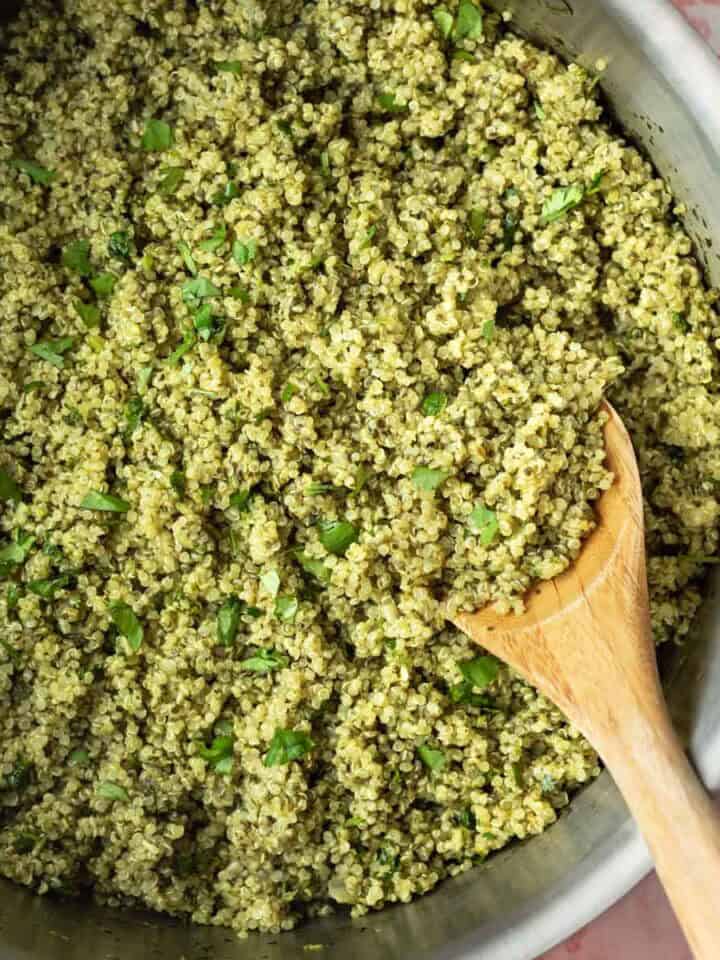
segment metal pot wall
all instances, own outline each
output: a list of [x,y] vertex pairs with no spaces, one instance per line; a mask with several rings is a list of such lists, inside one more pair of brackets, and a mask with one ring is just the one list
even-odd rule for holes
[[[338,916],[277,937],[252,936],[243,942],[222,930],[181,925],[156,915],[109,911],[89,904],[37,897],[23,889],[0,881],[0,960],[152,960],[201,960],[289,960],[307,958],[304,945],[324,944],[323,956],[362,960],[529,960],[580,927],[625,893],[650,867],[647,853],[608,774],[604,774],[576,798],[567,813],[543,835],[504,851],[481,867],[441,885],[434,893],[409,904],[353,921]],[[601,85],[621,126],[642,146],[688,209],[686,224],[713,281],[720,285],[720,255],[713,251],[713,238],[720,239],[720,70],[714,58],[666,0],[499,0],[494,6],[513,10],[515,27],[592,69],[600,57],[608,62]],[[712,582],[689,648],[670,669],[669,693],[677,718],[689,732],[692,753],[708,785],[720,787],[720,597]],[[0,16],[9,14],[17,0],[0,4]]]

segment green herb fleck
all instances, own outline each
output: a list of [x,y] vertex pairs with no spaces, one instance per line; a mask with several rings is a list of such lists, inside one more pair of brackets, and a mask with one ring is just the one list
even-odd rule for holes
[[182,166],[165,166],[160,169],[161,179],[158,184],[157,190],[161,195],[168,196],[175,194],[184,180],[186,169]]
[[538,100],[534,100],[532,108],[534,116],[541,121],[547,118],[544,110],[541,104]]
[[55,595],[59,590],[64,589],[69,586],[72,580],[72,574],[66,573],[55,578],[34,580],[27,583],[28,590],[32,593],[44,599],[48,600],[53,599]]
[[202,304],[203,300],[217,297],[221,295],[221,290],[217,287],[208,279],[200,276],[196,276],[182,284],[182,297],[184,302],[192,309],[198,309]]
[[279,728],[275,732],[264,760],[264,766],[271,767],[285,765],[294,760],[300,759],[312,751],[316,745],[310,736],[304,732]]
[[457,40],[469,39],[470,40],[476,40],[482,37],[483,31],[483,18],[480,9],[470,0],[460,0],[453,37]]
[[276,653],[274,650],[261,648],[252,656],[240,662],[239,665],[242,669],[259,674],[266,674],[282,668],[287,667],[289,662],[287,657],[281,654]]
[[69,756],[68,761],[69,765],[75,767],[81,767],[87,765],[90,760],[89,754],[87,750],[80,748],[79,749],[73,750]]
[[94,490],[88,493],[83,499],[80,505],[81,509],[103,512],[124,513],[130,511],[130,504],[122,498]]
[[240,512],[246,512],[250,509],[251,489],[245,490],[238,490],[231,494],[229,500],[230,506],[236,509]]
[[222,735],[214,738],[210,747],[200,746],[198,753],[208,764],[216,772],[223,775],[229,775],[232,769],[233,749],[233,738],[229,735]]
[[359,539],[359,530],[351,522],[344,520],[331,520],[318,523],[320,542],[329,553],[339,556],[343,556],[352,544]]
[[482,504],[478,504],[473,510],[469,516],[468,522],[471,530],[479,535],[483,545],[487,546],[491,544],[497,535],[499,528],[497,517],[495,512],[489,509]]
[[439,772],[444,768],[446,761],[444,754],[441,750],[431,748],[425,744],[421,744],[417,748],[418,755],[423,764],[429,769],[434,772]]
[[177,365],[180,361],[195,345],[197,341],[197,336],[193,328],[189,328],[184,332],[182,341],[170,355],[166,358],[166,362],[171,365]]
[[130,259],[132,247],[131,241],[128,233],[124,231],[116,231],[111,234],[108,241],[108,254],[116,259],[126,261]]
[[277,571],[273,569],[262,574],[259,579],[261,584],[270,596],[276,597],[279,591],[280,585],[280,577]]
[[142,644],[144,633],[143,627],[137,616],[129,605],[123,601],[116,601],[111,604],[109,608],[112,621],[123,636],[127,639],[129,647],[133,652],[137,652]]
[[215,61],[213,65],[217,72],[223,72],[238,75],[242,73],[242,65],[241,61],[235,60],[225,60],[221,61]]
[[114,801],[128,802],[129,798],[127,791],[121,786],[109,781],[103,781],[98,784],[95,792],[97,796]]
[[457,664],[458,668],[464,677],[476,690],[481,691],[491,684],[498,676],[500,665],[497,659],[491,656],[483,655]]
[[450,475],[449,471],[431,468],[424,466],[418,466],[413,470],[412,477],[413,484],[419,489],[428,492],[432,492],[439,488],[447,479]]
[[684,313],[678,312],[674,312],[672,315],[673,326],[682,334],[686,334],[691,330],[690,325]]
[[431,14],[438,30],[443,38],[447,39],[451,36],[454,24],[454,20],[453,16],[443,4],[435,8]]
[[174,470],[170,476],[170,483],[171,487],[180,498],[184,497],[186,490],[186,481],[184,472],[180,470]]
[[219,645],[228,647],[232,645],[235,641],[241,620],[244,607],[243,601],[236,596],[230,596],[222,605],[218,610],[217,619],[217,638]]
[[281,401],[285,403],[289,402],[295,394],[299,391],[299,387],[295,384],[289,381],[284,387],[281,393]]
[[70,350],[74,344],[74,339],[70,337],[66,337],[53,340],[43,341],[37,343],[30,347],[30,352],[59,369],[64,368],[64,354]]
[[579,205],[584,198],[585,190],[582,185],[576,184],[556,189],[545,202],[542,209],[541,224],[549,224],[557,220]]
[[256,254],[256,241],[252,239],[244,240],[236,239],[232,248],[232,255],[234,259],[240,266],[244,266],[255,260]]
[[44,381],[38,380],[30,381],[23,386],[23,393],[28,394],[35,392],[44,388],[48,384]]
[[293,622],[296,616],[299,608],[298,599],[294,596],[279,596],[276,598],[274,611],[276,618],[284,622]]
[[10,166],[25,174],[36,184],[48,187],[56,175],[55,171],[46,168],[31,161],[18,158],[14,158],[9,161]]
[[9,501],[20,502],[22,498],[22,492],[20,487],[10,475],[4,470],[0,468],[0,501]]
[[152,118],[147,120],[141,141],[141,145],[144,150],[150,152],[162,152],[171,148],[173,144],[174,140],[172,128],[164,121]]
[[196,276],[198,271],[195,261],[192,255],[191,249],[188,243],[184,241],[180,241],[177,245],[178,250],[180,253],[184,264],[187,270],[192,276]]
[[83,276],[89,276],[92,272],[92,267],[89,259],[90,245],[89,241],[85,240],[78,240],[69,244],[63,251],[61,257],[62,265],[71,270]]
[[304,571],[312,576],[321,583],[325,583],[329,582],[331,574],[329,569],[323,561],[309,556],[301,550],[296,550],[293,555]]
[[470,233],[475,240],[479,240],[484,233],[488,218],[487,210],[483,208],[474,208],[470,210],[468,217],[468,226]]
[[377,225],[371,225],[367,231],[361,244],[359,248],[361,250],[369,248],[372,244],[372,242],[377,233],[378,228]]
[[401,104],[397,102],[395,94],[389,93],[382,93],[377,96],[377,101],[383,111],[397,114],[405,112],[408,108],[406,104]]
[[107,298],[111,296],[118,278],[113,274],[106,271],[95,276],[90,279],[90,285],[98,297],[103,298]]
[[424,416],[437,416],[444,410],[448,402],[448,397],[446,393],[442,392],[434,391],[425,396],[421,404],[421,410]]
[[213,195],[212,200],[213,203],[218,206],[226,206],[234,199],[238,198],[240,195],[240,191],[237,185],[234,181],[230,180],[222,190],[218,191]]
[[585,191],[585,195],[588,196],[598,193],[600,190],[602,185],[602,181],[607,173],[607,169],[603,168],[596,173],[591,180]]
[[25,833],[20,833],[15,836],[13,843],[13,848],[17,854],[22,855],[29,853],[34,849],[38,841],[37,837],[31,834]]
[[226,225],[222,224],[213,231],[210,237],[199,244],[200,249],[209,252],[213,252],[220,248],[225,242],[227,234],[227,230]]
[[494,337],[496,329],[496,323],[494,318],[489,318],[483,322],[481,329],[481,335],[487,342],[491,342]]
[[100,310],[96,304],[88,303],[81,300],[75,300],[74,306],[84,325],[88,329],[97,328],[100,324],[101,314]]

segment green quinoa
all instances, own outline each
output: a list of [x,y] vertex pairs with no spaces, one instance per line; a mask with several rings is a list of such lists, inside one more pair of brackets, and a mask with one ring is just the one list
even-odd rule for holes
[[447,609],[520,609],[528,585],[565,569],[593,525],[592,501],[612,482],[603,465],[601,397],[613,400],[633,434],[644,480],[653,625],[657,640],[683,639],[699,603],[703,563],[717,548],[720,464],[716,295],[706,289],[667,188],[644,159],[604,121],[591,76],[510,33],[500,17],[463,0],[439,6],[417,0],[285,0],[180,4],[160,0],[67,0],[61,9],[39,0],[6,29],[0,92],[0,425],[0,874],[41,891],[88,891],[107,904],[148,907],[239,931],[284,929],[347,904],[355,915],[423,893],[513,840],[540,833],[600,767],[592,749],[549,702],[446,624]]

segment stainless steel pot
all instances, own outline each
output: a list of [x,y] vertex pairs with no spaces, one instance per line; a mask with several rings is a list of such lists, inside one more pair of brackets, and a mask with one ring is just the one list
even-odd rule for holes
[[[305,944],[325,944],[323,956],[365,960],[530,960],[580,927],[624,894],[649,868],[648,854],[609,776],[605,774],[576,798],[568,812],[546,834],[501,853],[482,867],[446,883],[426,898],[352,922],[339,916],[278,937],[254,937],[239,942],[227,931],[179,925],[158,916],[116,912],[81,903],[40,898],[7,883],[0,883],[0,960],[201,960],[288,960],[306,958]],[[712,246],[720,237],[720,71],[712,55],[666,0],[497,0],[495,7],[514,10],[516,27],[592,69],[598,57],[609,63],[601,84],[620,123],[646,151],[688,208],[686,222],[712,279],[720,285],[720,255]],[[720,594],[712,583],[688,650],[672,671],[669,694],[679,721],[687,721],[693,755],[708,785],[720,787]]]

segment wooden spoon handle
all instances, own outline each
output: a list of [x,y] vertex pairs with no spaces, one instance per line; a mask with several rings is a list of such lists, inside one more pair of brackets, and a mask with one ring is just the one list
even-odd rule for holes
[[630,730],[621,731],[614,743],[605,745],[604,758],[651,850],[659,876],[697,960],[716,960],[720,955],[720,818],[711,799],[691,766],[673,729],[666,709],[661,705],[653,717],[639,717]]

